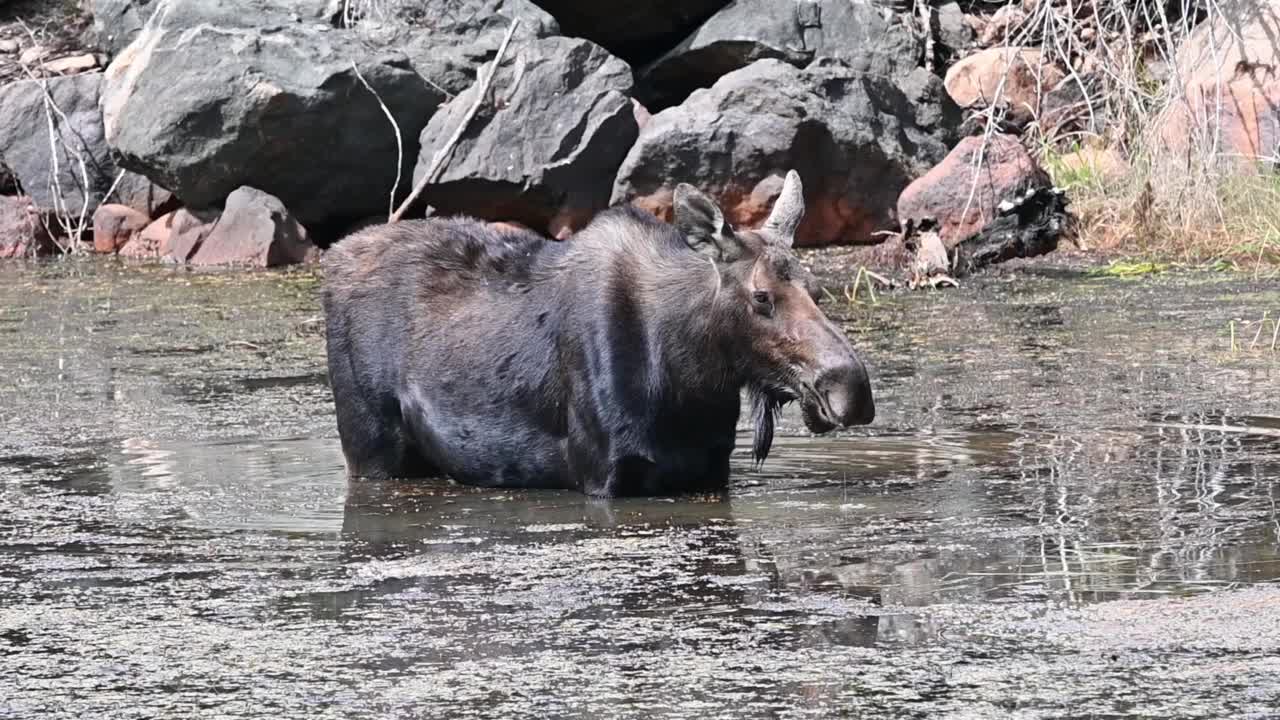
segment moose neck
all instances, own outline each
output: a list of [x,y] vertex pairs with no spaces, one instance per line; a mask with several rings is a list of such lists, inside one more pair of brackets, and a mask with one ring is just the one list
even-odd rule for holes
[[723,269],[688,248],[666,226],[634,220],[620,213],[606,214],[568,242],[563,254],[547,266],[545,277],[556,286],[568,313],[576,319],[565,322],[582,344],[588,372],[614,389],[628,388],[633,397],[644,398],[653,411],[679,413],[708,403],[720,407],[736,404],[744,381],[735,350],[742,342],[742,317],[734,315],[729,283],[721,276]]
[[734,360],[734,349],[740,321],[730,309],[732,305],[724,295],[728,291],[720,276],[720,269],[707,262],[690,264],[686,262],[671,270],[647,293],[646,312],[650,325],[649,331],[655,351],[652,361],[662,365],[657,369],[675,391],[674,398],[729,394],[736,398],[744,382]]

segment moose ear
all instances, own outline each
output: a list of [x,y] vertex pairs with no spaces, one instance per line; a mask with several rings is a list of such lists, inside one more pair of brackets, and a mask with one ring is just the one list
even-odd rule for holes
[[714,200],[687,183],[681,183],[674,189],[673,204],[673,224],[682,235],[690,248],[719,262],[732,262],[742,254],[742,245],[724,219],[722,211]]
[[768,218],[761,228],[770,232],[778,238],[784,246],[791,247],[794,241],[794,237],[805,212],[805,204],[802,184],[798,173],[794,169],[788,171],[781,191]]

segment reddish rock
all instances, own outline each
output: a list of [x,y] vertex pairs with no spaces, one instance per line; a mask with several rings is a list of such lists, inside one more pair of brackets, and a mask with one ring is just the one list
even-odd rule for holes
[[121,248],[119,253],[122,257],[141,258],[151,258],[162,257],[184,263],[207,233],[214,218],[204,213],[196,214],[184,208],[166,214],[146,226],[136,237]]
[[58,74],[71,74],[88,71],[96,68],[98,64],[97,59],[93,54],[84,54],[60,58],[43,63],[42,68],[46,71]]
[[1119,175],[1127,169],[1127,164],[1122,156],[1116,150],[1109,148],[1104,149],[1087,147],[1064,155],[1058,159],[1058,164],[1062,169],[1078,176],[1101,179]]
[[950,67],[945,75],[945,86],[952,99],[962,107],[989,107],[997,98],[997,90],[1000,105],[1008,108],[1011,116],[1016,120],[1025,121],[1038,116],[1042,97],[1064,79],[1064,73],[1037,50],[1028,48],[996,47],[966,57]]
[[244,185],[228,197],[222,214],[188,260],[192,265],[241,265],[257,267],[270,267],[304,262],[312,246],[305,229],[276,197]]
[[22,258],[51,253],[56,246],[39,217],[38,211],[31,199],[24,196],[0,196],[0,258]]
[[213,225],[201,225],[170,236],[167,245],[162,245],[160,256],[163,260],[180,263],[190,262],[198,250],[206,236],[211,232]]
[[1280,35],[1280,3],[1263,0],[1242,0],[1226,4],[1192,32],[1180,47],[1175,60],[1175,76],[1183,81],[1184,102],[1173,104],[1160,122],[1160,134],[1169,147],[1181,155],[1191,142],[1199,149],[1216,148],[1219,153],[1249,163],[1261,158],[1273,158],[1280,141],[1280,49],[1274,39]]
[[940,236],[947,248],[952,248],[965,239],[979,232],[997,216],[997,207],[1003,201],[1023,195],[1027,189],[1051,186],[1051,181],[1047,173],[1039,167],[1014,136],[999,134],[991,136],[989,144],[982,153],[982,163],[975,174],[976,155],[982,150],[983,136],[970,136],[961,141],[939,165],[909,185],[898,199],[898,218],[904,225],[910,220],[918,223],[931,219],[938,223]]
[[633,98],[631,100],[633,112],[638,128],[642,130],[648,123],[652,117],[651,112],[642,104]]
[[978,38],[979,46],[988,47],[1007,41],[1016,34],[1028,17],[1026,11],[1016,3],[1006,5],[1000,8],[989,17],[984,19],[977,15],[970,15],[971,21]]
[[106,204],[98,207],[93,216],[93,240],[94,250],[99,253],[114,253],[126,244],[137,234],[147,227],[150,222],[148,215],[134,209],[120,204]]

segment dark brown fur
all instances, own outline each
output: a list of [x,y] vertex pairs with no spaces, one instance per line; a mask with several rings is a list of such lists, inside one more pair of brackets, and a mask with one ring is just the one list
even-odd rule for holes
[[[823,317],[812,296],[813,282],[775,228],[734,232],[706,197],[687,189],[674,227],[628,206],[607,210],[565,243],[464,218],[410,221],[364,229],[335,245],[325,257],[324,305],[328,324],[328,356],[343,447],[352,475],[376,477],[445,474],[465,483],[498,486],[574,488],[598,495],[649,494],[724,487],[742,389],[751,391],[757,428],[756,456],[767,456],[777,406],[791,399],[802,400],[807,422],[817,430],[871,419],[870,390],[865,371],[839,330]],[[759,301],[767,292],[770,312]]]

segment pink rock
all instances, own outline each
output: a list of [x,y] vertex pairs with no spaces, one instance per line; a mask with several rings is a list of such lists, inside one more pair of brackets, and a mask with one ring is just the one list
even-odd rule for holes
[[243,185],[228,196],[224,211],[191,256],[189,262],[195,265],[240,265],[256,267],[270,267],[304,262],[312,246],[306,230],[288,211],[280,200],[269,194]]
[[962,107],[988,107],[994,102],[1008,108],[1012,115],[1024,121],[1039,115],[1042,96],[1064,79],[1064,73],[1045,58],[1039,50],[1025,48],[997,47],[978,52],[963,59],[951,66],[945,75],[945,87],[954,101]]
[[43,63],[42,68],[49,72],[59,74],[72,74],[92,70],[98,66],[98,62],[94,54],[85,54],[60,58]]
[[23,196],[0,196],[0,258],[22,258],[51,253],[56,247],[46,228],[40,221],[38,210],[30,198]]
[[122,257],[139,258],[151,258],[162,257],[184,263],[208,231],[210,223],[214,218],[202,213],[198,215],[184,208],[166,214],[146,226],[136,237],[121,248],[119,253]]
[[643,129],[648,123],[653,116],[648,109],[638,101],[633,98],[631,98],[633,113],[639,129]]
[[1183,81],[1184,102],[1174,103],[1159,122],[1160,135],[1167,145],[1181,156],[1191,142],[1197,150],[1215,148],[1221,154],[1250,164],[1261,158],[1273,158],[1280,141],[1280,51],[1275,39],[1280,33],[1280,4],[1265,0],[1242,0],[1223,5],[1221,13],[1215,13],[1193,31],[1181,45],[1175,59],[1175,77]]
[[93,240],[94,250],[99,253],[115,253],[136,235],[146,228],[150,221],[147,215],[135,209],[119,204],[105,204],[98,207],[93,216]]
[[900,196],[898,202],[898,219],[902,223],[932,219],[938,221],[940,237],[948,249],[980,231],[996,216],[998,205],[1003,201],[1020,195],[1029,188],[1050,186],[1051,179],[1026,151],[1015,136],[998,134],[991,137],[989,145],[982,153],[982,162],[975,174],[975,162],[983,144],[983,136],[970,136],[961,141],[940,164],[909,185]]

